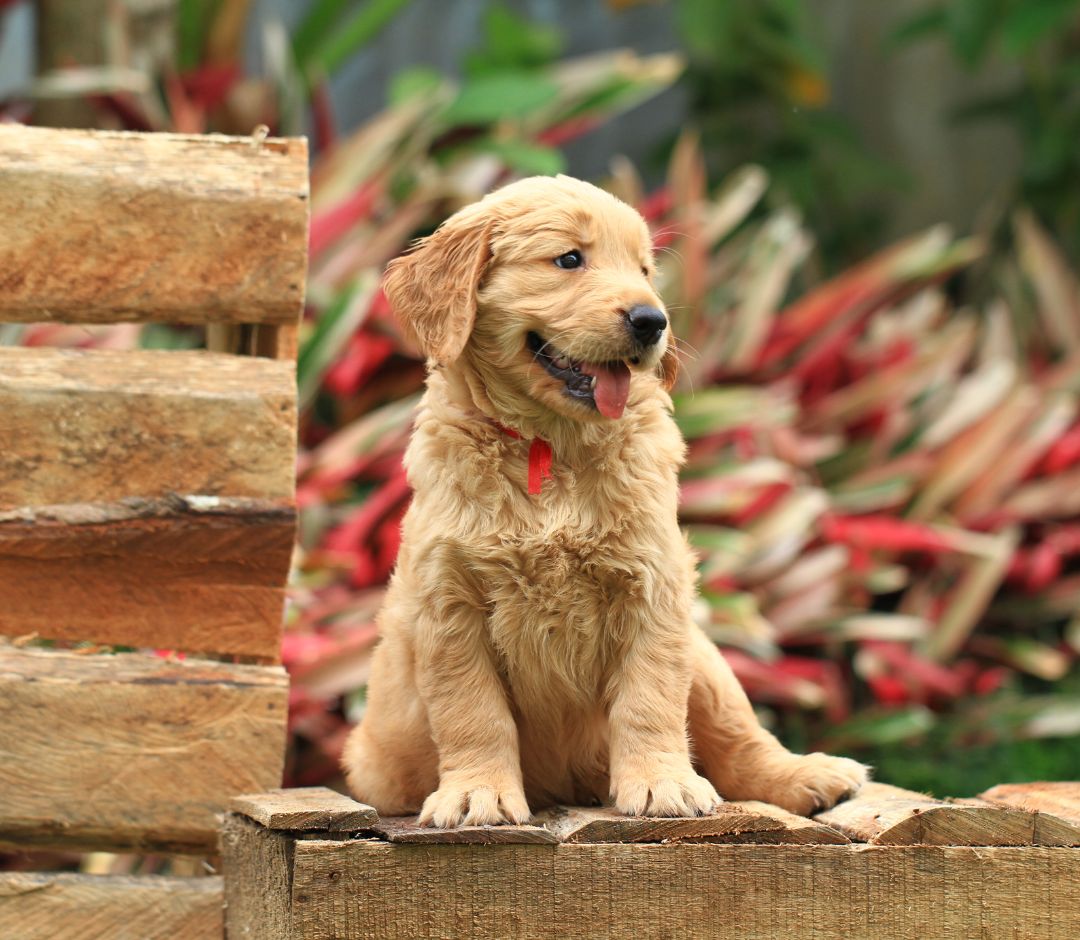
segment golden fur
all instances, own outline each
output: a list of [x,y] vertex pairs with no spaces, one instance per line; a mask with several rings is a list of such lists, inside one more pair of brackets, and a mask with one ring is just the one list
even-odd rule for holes
[[[675,374],[670,334],[645,350],[634,346],[624,312],[637,303],[664,309],[651,283],[652,261],[648,227],[633,209],[591,185],[562,177],[520,180],[460,211],[389,269],[385,288],[392,306],[429,361],[430,374],[405,462],[415,497],[405,518],[401,551],[383,610],[364,719],[347,741],[344,763],[352,793],[384,814],[421,813],[422,822],[442,826],[526,821],[532,807],[608,799],[627,814],[690,815],[710,812],[720,798],[765,800],[801,814],[833,803],[862,785],[866,769],[851,760],[818,754],[794,756],[760,725],[727,663],[690,618],[695,589],[695,560],[677,524],[677,474],[685,453],[666,389]],[[636,358],[625,412],[616,421],[568,396],[565,385],[539,365],[525,343],[531,329],[568,357],[590,363]],[[527,492],[528,441],[536,436],[550,442],[555,461],[539,496]],[[584,267],[563,271],[552,260],[576,248],[585,254]]]

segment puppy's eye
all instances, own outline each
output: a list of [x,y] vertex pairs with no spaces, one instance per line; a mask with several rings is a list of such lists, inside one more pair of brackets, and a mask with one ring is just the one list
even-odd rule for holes
[[573,269],[581,267],[584,263],[584,258],[581,252],[577,250],[573,250],[554,259],[554,264],[561,269]]
[[641,268],[641,273],[647,278],[649,278],[649,271],[647,267],[643,266]]

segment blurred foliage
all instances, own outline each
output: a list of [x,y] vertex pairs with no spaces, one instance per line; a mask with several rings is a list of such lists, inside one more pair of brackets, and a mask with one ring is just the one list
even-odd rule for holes
[[799,0],[675,0],[677,23],[690,63],[684,80],[690,92],[690,112],[701,131],[711,178],[719,179],[738,167],[750,162],[764,166],[773,182],[770,202],[787,201],[800,208],[816,235],[823,255],[832,267],[865,255],[867,246],[880,238],[883,206],[880,195],[905,185],[905,174],[865,147],[855,127],[829,106],[831,93],[826,52],[809,5]]
[[952,119],[959,125],[980,121],[999,121],[1011,126],[1022,149],[1020,174],[1006,200],[1010,207],[1020,203],[1030,205],[1052,228],[1072,257],[1080,257],[1080,191],[1075,184],[1080,172],[1080,151],[1075,144],[1080,136],[1080,8],[1079,0],[954,0],[933,4],[897,27],[893,40],[900,45],[936,39],[946,42],[960,65],[973,72],[991,69],[1005,77],[1004,87],[988,95],[963,101],[953,110]]

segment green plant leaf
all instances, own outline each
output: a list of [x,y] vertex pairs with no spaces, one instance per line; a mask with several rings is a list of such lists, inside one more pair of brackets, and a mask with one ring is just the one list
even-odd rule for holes
[[303,61],[304,71],[330,75],[347,60],[376,37],[411,0],[368,0],[365,4],[343,23],[322,38]]
[[474,51],[466,58],[465,73],[473,76],[492,71],[535,68],[551,63],[559,54],[563,45],[562,35],[557,28],[527,20],[517,16],[501,5],[494,5],[486,14],[484,24],[485,43],[483,48]]
[[946,26],[956,53],[964,65],[973,68],[981,64],[987,52],[998,22],[999,5],[997,0],[952,0],[946,6]]
[[1080,11],[1080,5],[1074,0],[1024,0],[1024,2],[1015,4],[1005,18],[1002,27],[1006,49],[1013,54],[1024,54],[1055,30],[1063,29],[1070,19],[1075,19]]
[[411,98],[430,95],[443,84],[444,78],[438,70],[422,66],[401,70],[392,76],[388,96],[389,102],[393,105],[398,105]]
[[206,43],[207,34],[217,8],[217,0],[179,0],[176,16],[178,40],[177,61],[178,67],[185,70],[197,67],[201,62]]
[[307,65],[313,52],[323,43],[336,27],[343,13],[356,0],[314,0],[306,14],[293,33],[293,48],[296,59],[302,68]]
[[551,81],[532,73],[517,71],[503,71],[484,74],[468,80],[444,115],[444,119],[451,124],[486,124],[512,117],[521,117],[552,101],[558,95],[558,86]]

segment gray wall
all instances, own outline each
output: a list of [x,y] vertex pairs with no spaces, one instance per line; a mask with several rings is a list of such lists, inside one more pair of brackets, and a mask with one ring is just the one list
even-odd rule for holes
[[[832,104],[858,126],[872,149],[913,170],[917,185],[908,197],[897,201],[890,227],[898,234],[945,219],[964,231],[993,191],[1016,170],[1017,154],[1004,128],[949,129],[944,118],[949,107],[967,93],[1008,79],[999,71],[979,82],[955,69],[943,44],[926,44],[898,53],[885,53],[881,42],[895,21],[925,5],[925,0],[807,0],[819,20],[830,51]],[[402,67],[424,64],[453,73],[462,54],[476,44],[486,0],[415,0],[367,52],[342,68],[331,89],[335,113],[342,128],[354,126],[381,108],[390,74]],[[616,14],[605,0],[504,0],[510,8],[533,19],[557,25],[566,37],[570,55],[625,45],[643,53],[678,49],[670,2],[643,3]],[[673,133],[685,119],[683,97],[674,90],[571,145],[571,171],[586,177],[603,173],[612,153],[625,152],[641,165],[647,163],[658,142]],[[0,93],[25,83],[32,69],[32,10],[24,3],[8,13],[0,45]],[[291,24],[301,17],[307,0],[256,0],[253,24],[276,16]],[[251,62],[257,68],[261,50],[257,24],[248,39]]]

